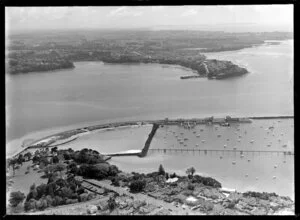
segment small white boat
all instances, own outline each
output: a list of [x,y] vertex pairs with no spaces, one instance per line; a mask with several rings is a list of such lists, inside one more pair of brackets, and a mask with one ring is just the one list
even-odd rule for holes
[[206,140],[202,140],[202,143],[206,142],[204,141]]
[[197,134],[199,135],[195,136],[199,138],[200,136],[200,134]]
[[237,163],[234,161],[232,161],[232,164],[235,165]]
[[248,174],[246,174],[245,177],[248,177]]
[[197,147],[200,145],[198,144],[194,145]]
[[276,179],[276,176],[273,176],[273,179]]
[[224,147],[225,148],[228,146],[225,144]]
[[258,180],[258,177],[254,178],[257,180]]
[[254,141],[255,140],[251,140],[250,143],[253,143]]
[[244,157],[243,153],[240,157],[243,158],[244,158]]
[[277,168],[277,165],[274,165],[274,168]]

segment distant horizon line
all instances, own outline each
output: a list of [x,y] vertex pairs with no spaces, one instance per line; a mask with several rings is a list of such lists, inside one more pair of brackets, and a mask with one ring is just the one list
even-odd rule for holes
[[[24,29],[8,29],[8,31],[6,27],[5,33],[8,34],[19,34],[26,33],[34,31],[35,32],[41,32],[58,31],[62,32],[75,31],[88,31],[86,30],[95,31],[117,31],[134,30],[136,31],[141,30],[146,31],[144,30],[151,31],[184,31],[213,32],[217,32],[234,33],[232,32],[244,33],[253,32],[251,33],[281,32],[292,33],[295,31],[291,30],[267,30],[263,31],[259,30],[248,30],[250,31],[244,30],[237,30],[233,31],[227,30],[221,30],[194,29],[197,27],[212,26],[208,24],[202,24],[200,25],[160,25],[145,27],[93,27],[65,28],[56,28],[38,29],[34,28]],[[225,23],[227,24],[216,24],[213,26],[228,25],[229,25],[229,23]],[[240,25],[247,24],[245,23],[240,23],[236,25]],[[175,29],[169,29],[167,27],[171,27]],[[247,23],[248,24],[257,24],[255,23]],[[164,27],[166,27],[167,28],[165,30]]]

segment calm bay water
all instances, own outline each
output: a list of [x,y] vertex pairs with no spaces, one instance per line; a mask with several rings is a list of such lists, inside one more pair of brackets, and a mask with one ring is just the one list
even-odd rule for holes
[[174,118],[181,117],[185,118],[218,115],[222,116],[229,115],[243,116],[272,115],[293,115],[293,41],[285,41],[279,45],[262,46],[231,52],[212,53],[207,54],[208,58],[215,58],[229,60],[247,67],[251,72],[245,76],[220,81],[203,79],[180,80],[181,75],[191,74],[190,70],[175,66],[167,66],[155,64],[126,65],[104,64],[100,62],[80,62],[75,64],[76,68],[71,70],[64,70],[42,73],[34,73],[12,76],[6,76],[6,103],[7,125],[7,141],[13,140],[31,132],[53,127],[62,126],[84,122],[109,121],[117,121],[131,119],[139,119]]
[[[6,126],[7,142],[20,138],[29,133],[56,127],[85,123],[95,124],[99,123],[140,119],[185,118],[209,116],[248,116],[293,115],[293,41],[285,41],[278,45],[265,45],[232,52],[210,53],[206,57],[232,61],[247,68],[251,72],[244,76],[220,81],[203,79],[180,80],[180,76],[192,74],[190,70],[181,67],[155,64],[126,65],[106,64],[99,62],[83,62],[75,63],[76,69],[11,76],[6,75],[6,110],[7,122]],[[190,152],[185,154],[150,152],[146,158],[129,157],[113,158],[112,162],[125,171],[135,171],[146,172],[150,170],[155,171],[161,162],[169,172],[184,173],[187,167],[194,166],[199,173],[214,177],[222,183],[224,187],[235,188],[241,191],[250,190],[276,192],[281,195],[289,195],[293,200],[293,169],[293,156],[285,157],[281,155],[257,155],[245,154],[245,158],[240,158],[239,154],[221,153],[216,155]],[[197,133],[184,130],[184,135],[189,138],[187,146],[180,146],[173,134],[169,133],[172,129],[180,134],[180,128],[159,129],[151,144],[151,148],[165,148],[224,149],[224,144],[231,149],[235,146],[238,151],[251,149],[262,150],[283,150],[282,145],[287,144],[286,150],[293,150],[293,120],[285,120],[281,123],[265,120],[256,120],[253,125],[242,125],[238,128],[223,128],[205,127],[202,133],[197,127]],[[147,138],[150,127],[133,130],[125,130],[82,136],[75,142],[64,147],[84,147],[113,152],[140,148]],[[268,134],[266,129],[273,124],[276,128],[273,133]],[[255,138],[254,145],[248,142]],[[200,138],[196,138],[196,134],[200,134]],[[272,141],[271,147],[266,145]],[[275,181],[272,176],[278,177]],[[237,163],[234,167],[233,160]],[[205,139],[205,143],[200,142]]]

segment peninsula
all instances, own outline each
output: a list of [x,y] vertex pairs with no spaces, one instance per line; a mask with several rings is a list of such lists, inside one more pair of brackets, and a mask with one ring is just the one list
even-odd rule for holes
[[248,73],[247,69],[238,66],[229,61],[207,59],[205,55],[199,52],[213,52],[220,51],[237,50],[258,45],[264,44],[266,40],[281,40],[292,39],[291,33],[281,32],[259,33],[236,33],[214,32],[192,31],[159,31],[130,30],[126,31],[93,31],[83,32],[81,31],[57,33],[53,34],[47,32],[27,34],[12,35],[10,44],[6,49],[6,72],[13,74],[33,72],[40,72],[61,69],[75,68],[73,62],[86,61],[100,61],[108,63],[124,64],[131,63],[155,63],[175,65],[179,65],[190,69],[196,71],[196,75],[186,76],[182,76],[181,79],[205,77],[212,79],[220,79],[243,75]]

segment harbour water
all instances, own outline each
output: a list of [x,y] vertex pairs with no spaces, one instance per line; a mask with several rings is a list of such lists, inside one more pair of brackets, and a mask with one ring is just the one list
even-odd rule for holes
[[222,115],[241,116],[293,115],[293,41],[285,41],[279,45],[259,46],[238,51],[207,54],[208,58],[218,58],[232,61],[248,68],[250,73],[245,76],[223,80],[208,80],[204,78],[185,80],[181,80],[180,76],[192,74],[190,70],[176,66],[165,68],[158,64],[123,65],[117,64],[104,64],[100,62],[85,62],[75,63],[75,69],[10,76],[6,75],[6,121],[7,141],[19,138],[29,133],[55,127],[87,122],[94,123],[98,121],[115,121],[135,119],[147,119],[176,118],[181,117],[185,118]]
[[[6,117],[7,151],[12,152],[20,147],[16,140],[22,140],[33,132],[39,132],[56,127],[93,124],[118,121],[172,118],[187,118],[211,116],[264,116],[293,115],[293,41],[285,41],[278,45],[264,45],[232,52],[210,53],[207,57],[232,61],[247,68],[251,72],[245,76],[223,80],[210,80],[203,78],[187,80],[181,80],[180,76],[191,75],[191,71],[185,68],[155,64],[124,65],[116,64],[105,64],[101,62],[85,62],[75,63],[76,69],[10,76],[6,75]],[[240,157],[240,150],[294,150],[293,134],[293,120],[255,120],[255,123],[229,127],[203,126],[202,133],[200,127],[195,128],[196,134],[191,130],[171,126],[159,129],[151,145],[152,149],[180,148],[203,149],[223,149],[226,143],[226,150],[236,148],[237,152],[188,152],[178,153],[170,151],[166,152],[150,151],[146,158],[128,157],[114,157],[111,161],[125,171],[138,171],[143,172],[156,171],[159,164],[163,164],[167,171],[183,174],[188,167],[194,166],[200,174],[214,177],[222,183],[224,187],[235,188],[240,191],[251,190],[273,192],[294,198],[294,160],[292,155],[245,153]],[[83,136],[74,142],[69,143],[68,147],[96,148],[101,152],[107,151],[114,152],[142,148],[151,128],[147,127],[134,130],[112,131]],[[181,132],[189,139],[181,147],[171,130],[179,136]],[[276,128],[272,131],[266,131],[271,126]]]

